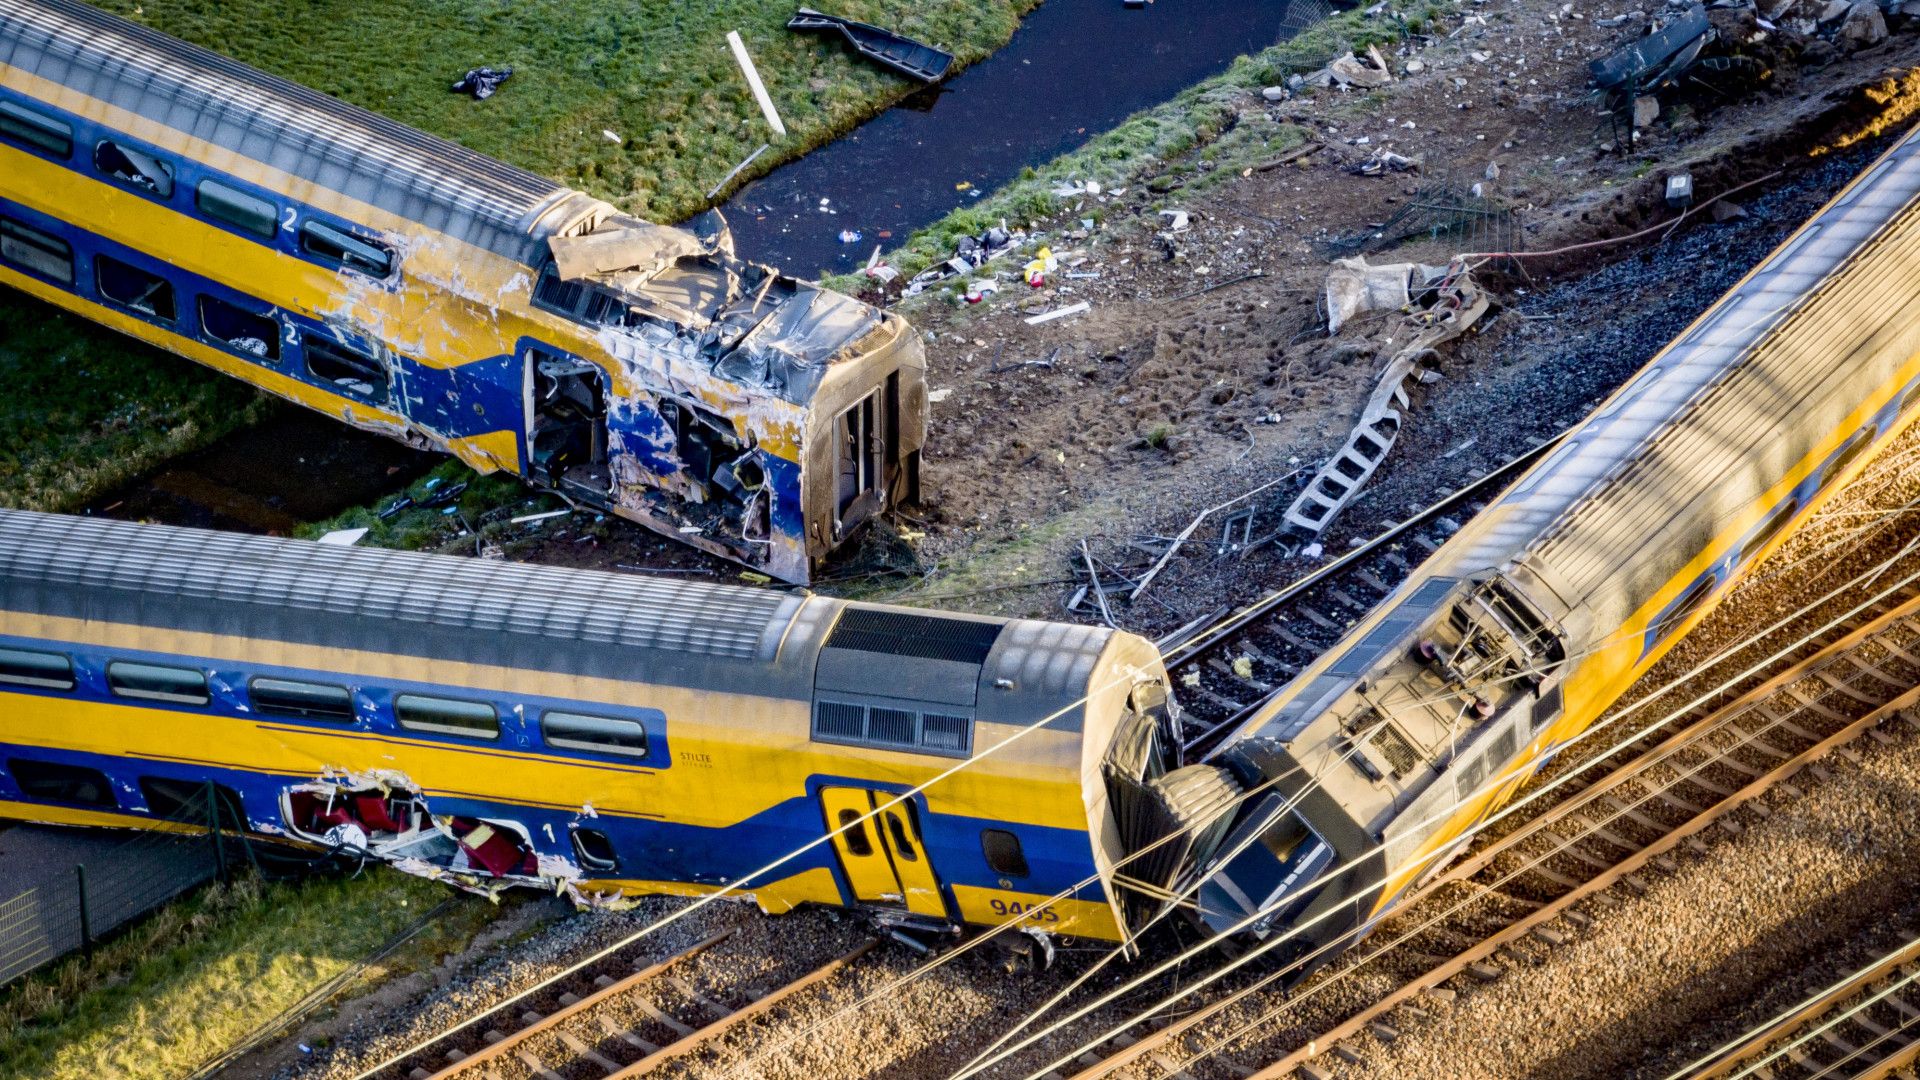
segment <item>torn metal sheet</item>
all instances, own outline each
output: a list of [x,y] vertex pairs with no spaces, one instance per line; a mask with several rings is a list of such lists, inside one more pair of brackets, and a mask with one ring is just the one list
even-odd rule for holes
[[579,280],[619,271],[638,271],[645,274],[657,273],[681,259],[706,254],[707,246],[691,233],[684,230],[631,219],[578,236],[553,236],[547,241],[562,280]]
[[1437,347],[1468,329],[1484,314],[1490,304],[1460,263],[1441,268],[1408,263],[1371,267],[1358,258],[1339,262],[1329,273],[1328,294],[1331,327],[1336,294],[1340,297],[1347,317],[1365,310],[1409,308],[1405,319],[1395,320],[1394,333],[1410,328],[1414,335],[1391,356],[1360,416],[1343,445],[1317,472],[1282,516],[1287,530],[1305,537],[1317,536],[1355,498],[1389,453],[1402,423],[1409,380],[1419,377],[1421,364],[1435,357]]

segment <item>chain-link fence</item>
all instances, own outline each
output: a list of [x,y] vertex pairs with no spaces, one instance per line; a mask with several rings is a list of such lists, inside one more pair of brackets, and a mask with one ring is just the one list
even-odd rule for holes
[[233,819],[233,808],[218,798],[214,785],[206,784],[198,796],[185,800],[167,821],[167,831],[139,831],[120,844],[69,865],[45,868],[0,903],[0,986],[74,951],[90,952],[97,940],[183,893],[217,877],[224,880],[231,870],[253,858],[249,845],[236,835],[222,835],[221,827],[239,831],[245,824]]

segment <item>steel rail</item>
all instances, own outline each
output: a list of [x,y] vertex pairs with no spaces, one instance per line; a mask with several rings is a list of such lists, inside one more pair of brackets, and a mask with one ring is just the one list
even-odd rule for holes
[[1341,1040],[1353,1036],[1423,991],[1433,988],[1493,955],[1499,948],[1524,938],[1566,912],[1575,904],[1618,883],[1791,776],[1920,701],[1920,686],[1902,693],[1789,758],[1702,810],[1699,814],[1601,872],[1437,966],[1415,976],[1384,997],[1255,1073],[1247,1080],[1278,1080]]

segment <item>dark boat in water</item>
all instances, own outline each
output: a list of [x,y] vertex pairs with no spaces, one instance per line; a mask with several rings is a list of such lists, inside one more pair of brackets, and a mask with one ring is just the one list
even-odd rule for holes
[[879,27],[802,7],[787,23],[789,30],[801,31],[840,32],[858,52],[875,62],[916,80],[930,84],[944,78],[955,59],[952,54]]

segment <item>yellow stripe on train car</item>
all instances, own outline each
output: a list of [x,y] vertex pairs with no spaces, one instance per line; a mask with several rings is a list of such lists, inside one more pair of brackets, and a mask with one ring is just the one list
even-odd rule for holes
[[[1920,354],[1915,354],[1873,392],[1788,473],[1717,534],[1690,563],[1661,586],[1646,603],[1577,664],[1564,683],[1562,713],[1499,775],[1504,778],[1465,803],[1400,868],[1392,869],[1372,913],[1377,914],[1392,904],[1404,888],[1435,866],[1434,853],[1448,849],[1462,835],[1507,800],[1526,777],[1531,762],[1550,745],[1560,744],[1579,735],[1709,613],[1703,609],[1690,615],[1648,650],[1644,636],[1660,613],[1788,497],[1790,493],[1920,375]],[[1799,521],[1816,512],[1871,460],[1871,454],[1861,454],[1802,507],[1796,516]],[[1874,443],[1883,447],[1920,418],[1920,411],[1901,416]],[[1752,555],[1745,567],[1752,568],[1787,540],[1793,530],[1783,530]]]
[[[51,695],[11,695],[17,705],[0,714],[0,740],[112,755],[165,758],[185,747],[221,747],[220,763],[247,771],[299,776],[317,775],[324,767],[398,768],[424,788],[505,802],[576,807],[589,801],[602,813],[665,817],[713,826],[733,825],[803,793],[812,776],[833,775],[904,786],[925,784],[952,766],[916,754],[811,742],[807,703],[467,663],[24,613],[0,612],[10,633],[110,652],[119,649],[201,658],[242,667],[289,667],[344,675],[374,684],[391,681],[469,688],[480,693],[637,705],[661,710],[668,718],[666,742],[676,762],[660,771],[516,749],[507,744],[445,742],[359,728],[325,729],[212,712],[153,708]],[[925,796],[930,811],[1057,828],[1084,829],[1084,809],[1078,777],[1079,736],[1045,729],[1019,740],[1020,753],[992,755],[929,788]],[[991,745],[1018,729],[984,722],[975,727],[977,745]],[[694,806],[709,813],[704,819],[676,816]]]

